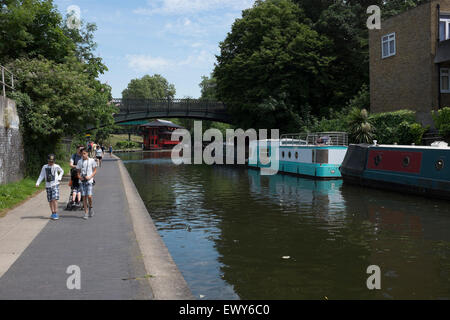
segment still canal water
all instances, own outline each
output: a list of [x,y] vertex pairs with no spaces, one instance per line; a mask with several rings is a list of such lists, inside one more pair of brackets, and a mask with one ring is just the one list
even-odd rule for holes
[[[441,299],[450,299],[450,203],[442,201],[349,186],[339,181],[314,181],[286,175],[262,176],[255,170],[235,167],[215,166],[174,165],[165,153],[136,153],[132,154],[120,154],[170,252],[194,294],[203,299]],[[378,265],[382,272],[380,291],[369,291],[366,285],[367,277],[366,270],[369,265]]]

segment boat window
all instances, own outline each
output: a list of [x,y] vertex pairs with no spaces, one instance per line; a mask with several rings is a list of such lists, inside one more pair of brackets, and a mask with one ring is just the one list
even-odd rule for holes
[[375,166],[378,166],[380,163],[382,159],[381,155],[379,154],[374,157],[374,162]]
[[437,161],[436,164],[436,169],[438,170],[442,170],[444,167],[444,160],[441,159]]
[[297,151],[295,154],[295,158],[298,159],[298,155],[299,156]]
[[410,158],[411,157],[407,156],[403,159],[403,167],[408,167],[410,164]]
[[283,150],[282,154],[282,158],[286,157],[285,156],[285,152]]

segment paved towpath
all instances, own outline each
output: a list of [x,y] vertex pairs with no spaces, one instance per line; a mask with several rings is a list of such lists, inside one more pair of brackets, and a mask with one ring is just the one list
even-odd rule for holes
[[[4,218],[0,218],[0,299],[153,299],[152,293],[129,213],[129,209],[120,175],[118,160],[106,158],[98,172],[94,189],[94,202],[95,216],[86,221],[82,217],[83,211],[62,211],[68,199],[69,188],[62,185],[59,204],[60,221],[49,221],[49,211],[44,192],[17,209],[13,210]],[[71,274],[66,273],[68,266],[79,266],[81,273],[81,289],[68,290],[67,281]],[[24,238],[29,239],[29,245],[22,243]]]

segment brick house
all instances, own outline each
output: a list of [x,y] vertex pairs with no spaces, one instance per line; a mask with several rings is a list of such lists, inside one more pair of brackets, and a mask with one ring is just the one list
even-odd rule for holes
[[431,1],[398,15],[382,21],[381,30],[370,30],[369,35],[371,112],[384,112],[402,109],[408,109],[416,111],[417,119],[425,125],[432,124],[431,111],[446,106],[450,106],[450,0],[443,0],[439,1]]

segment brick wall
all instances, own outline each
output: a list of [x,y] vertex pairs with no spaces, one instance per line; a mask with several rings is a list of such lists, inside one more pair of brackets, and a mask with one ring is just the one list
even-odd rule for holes
[[[433,63],[432,46],[436,43],[431,31],[432,27],[432,3],[428,3],[381,22],[382,30],[373,30],[369,32],[370,59],[371,112],[385,112],[403,109],[408,109],[425,113],[430,112],[433,104],[433,100],[436,95],[433,91],[434,61]],[[393,32],[396,34],[396,55],[382,59],[382,37]]]
[[25,171],[24,154],[22,138],[19,128],[19,119],[15,103],[13,100],[7,99],[0,97],[0,184],[18,181],[18,180],[23,179]]

